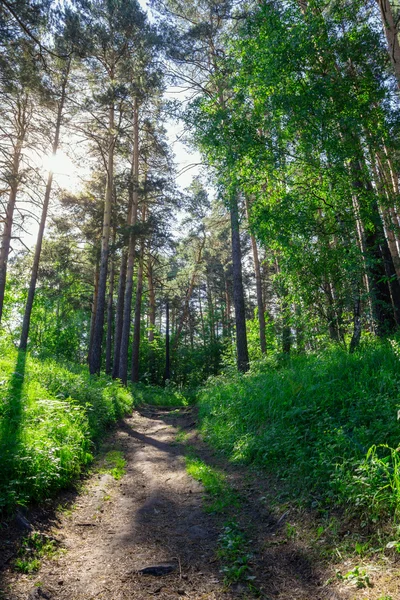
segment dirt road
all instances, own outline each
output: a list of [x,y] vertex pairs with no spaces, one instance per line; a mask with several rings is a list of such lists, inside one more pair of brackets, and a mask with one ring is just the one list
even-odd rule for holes
[[[288,534],[287,515],[276,515],[268,509],[261,479],[244,477],[244,471],[228,468],[227,475],[230,483],[240,496],[240,505],[228,514],[207,512],[204,508],[204,487],[186,474],[185,455],[188,445],[207,463],[219,462],[199,438],[194,427],[194,415],[190,409],[171,411],[149,407],[140,410],[125,420],[109,440],[110,447],[121,450],[127,462],[126,473],[119,482],[109,474],[95,473],[88,479],[68,510],[61,510],[44,519],[39,511],[34,527],[55,539],[60,550],[51,558],[44,559],[39,572],[29,575],[16,573],[11,567],[13,560],[8,557],[2,575],[2,600],[22,600],[38,598],[53,600],[138,600],[184,598],[195,600],[231,599],[240,597],[288,600],[341,600],[351,596],[323,585],[327,575],[322,567],[316,567],[300,540]],[[251,552],[247,579],[228,586],[224,583],[223,562],[218,552],[221,542],[220,535],[233,513],[238,524],[246,533],[246,540]],[[3,550],[7,541],[3,530]]]

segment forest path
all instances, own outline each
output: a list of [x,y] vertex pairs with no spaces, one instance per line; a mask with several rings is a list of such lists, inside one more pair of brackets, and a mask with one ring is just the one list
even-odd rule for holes
[[[108,474],[94,474],[86,480],[83,491],[77,496],[70,510],[59,511],[51,518],[34,521],[35,529],[45,531],[60,543],[62,551],[55,556],[44,560],[39,572],[31,575],[19,574],[12,570],[10,559],[3,574],[2,600],[23,600],[38,598],[53,600],[139,600],[185,598],[196,600],[209,600],[258,597],[267,600],[341,600],[348,597],[343,590],[323,585],[329,575],[324,568],[315,565],[306,545],[291,531],[285,514],[276,514],[268,508],[265,481],[243,469],[234,468],[215,456],[200,438],[195,428],[194,409],[166,410],[145,406],[124,421],[107,442],[107,448],[122,450],[127,462],[126,473],[119,482]],[[203,486],[186,474],[185,457],[188,451],[204,464],[225,471],[224,480],[232,491],[232,505],[224,507],[222,512],[211,512],[205,508]],[[251,579],[235,582],[228,588],[224,583],[223,567],[239,567],[247,553],[251,553],[246,571]],[[225,541],[232,549],[237,531],[244,532],[236,552],[221,557],[217,552],[221,545],[221,534],[226,531]],[[234,520],[239,528],[230,534],[224,527]],[[159,566],[159,573],[143,574],[139,570]]]

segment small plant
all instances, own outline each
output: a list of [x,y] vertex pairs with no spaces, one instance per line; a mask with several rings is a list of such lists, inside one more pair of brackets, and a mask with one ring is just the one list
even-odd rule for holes
[[24,538],[22,542],[19,550],[17,559],[14,562],[14,569],[22,573],[29,574],[38,571],[41,565],[41,559],[45,557],[48,558],[54,556],[57,551],[57,546],[56,541],[43,534],[35,532]]
[[295,526],[289,523],[286,523],[286,536],[288,540],[294,539],[297,535],[297,531]]
[[176,434],[175,438],[177,443],[184,443],[187,441],[189,433],[183,430],[184,429],[179,428]]
[[253,578],[249,573],[250,569],[249,562],[251,558],[251,554],[247,550],[247,545],[245,537],[235,522],[231,522],[225,526],[222,533],[219,537],[219,546],[217,554],[223,564],[221,571],[224,575],[224,581],[225,585],[230,585],[241,580],[245,580],[250,582]]
[[225,475],[204,462],[200,458],[193,456],[186,456],[186,467],[188,474],[198,481],[201,481],[207,493],[211,498],[206,507],[209,512],[224,512],[230,507],[237,506],[239,502],[236,494],[228,484]]
[[365,569],[361,569],[358,565],[344,575],[341,574],[339,570],[336,575],[339,580],[345,580],[347,581],[359,589],[364,589],[368,587],[372,587],[370,579]]
[[112,450],[107,452],[104,458],[101,462],[101,466],[98,470],[99,473],[105,474],[107,473],[111,475],[117,480],[121,479],[125,475],[126,469],[126,460],[125,460],[122,452],[117,450]]

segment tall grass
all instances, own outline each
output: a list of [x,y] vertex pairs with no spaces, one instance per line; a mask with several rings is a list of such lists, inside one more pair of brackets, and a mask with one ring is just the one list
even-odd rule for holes
[[396,416],[400,406],[400,375],[399,346],[398,342],[376,342],[366,345],[358,354],[350,355],[337,348],[327,350],[320,354],[293,358],[287,364],[281,364],[273,358],[260,362],[254,371],[244,376],[232,375],[213,378],[202,391],[199,399],[202,428],[209,441],[235,461],[243,461],[260,465],[288,482],[299,493],[318,506],[323,507],[339,504],[346,507],[350,512],[358,512],[368,519],[377,520],[389,514],[398,516],[400,505],[400,464],[398,450],[400,439],[400,426]]
[[91,377],[85,368],[75,368],[74,372],[50,360],[41,362],[22,352],[18,352],[3,339],[0,346],[0,510],[8,510],[33,500],[38,501],[48,496],[67,484],[81,472],[82,468],[90,462],[95,443],[109,426],[130,409],[134,402],[132,394],[118,383],[105,376]]

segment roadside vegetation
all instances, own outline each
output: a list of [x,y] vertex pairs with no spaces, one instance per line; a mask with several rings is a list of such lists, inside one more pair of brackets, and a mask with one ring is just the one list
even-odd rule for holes
[[66,486],[81,473],[83,468],[91,462],[95,446],[107,428],[132,408],[134,401],[131,392],[107,376],[91,377],[84,367],[75,366],[71,369],[52,360],[41,361],[16,350],[4,338],[0,343],[0,457],[0,510],[9,509],[48,497],[57,490]]
[[357,354],[349,354],[337,347],[307,356],[293,356],[289,359],[275,355],[257,363],[247,375],[231,372],[209,380],[199,396],[201,428],[208,441],[235,462],[243,462],[260,467],[284,480],[292,490],[293,496],[322,511],[339,505],[350,515],[356,515],[365,523],[398,518],[400,503],[400,468],[398,411],[400,406],[399,340],[367,342]]

